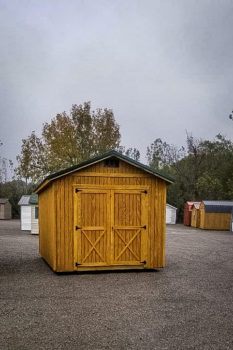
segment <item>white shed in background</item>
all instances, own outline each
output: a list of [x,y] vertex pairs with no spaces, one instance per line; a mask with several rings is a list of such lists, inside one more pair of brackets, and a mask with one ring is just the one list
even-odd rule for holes
[[39,230],[38,215],[38,195],[36,194],[32,194],[30,197],[29,202],[31,206],[31,234],[39,234]]
[[32,234],[38,234],[39,232],[38,219],[38,197],[35,193],[31,195],[23,195],[20,200],[18,204],[20,206],[21,230],[24,230],[31,231]]
[[166,204],[166,224],[175,224],[176,222],[176,214],[177,208],[169,204]]
[[29,202],[30,198],[30,195],[23,195],[20,200],[18,204],[20,207],[20,212],[21,226],[21,230],[26,230],[30,231],[31,229],[31,206]]

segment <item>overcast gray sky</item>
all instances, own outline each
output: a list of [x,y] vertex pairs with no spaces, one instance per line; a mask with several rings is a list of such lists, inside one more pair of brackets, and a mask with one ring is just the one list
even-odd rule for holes
[[233,107],[233,1],[228,0],[95,0],[0,0],[0,139],[4,142],[3,155],[12,159],[16,165],[15,156],[20,153],[21,139],[27,137],[34,130],[40,133],[43,122],[50,121],[57,113],[70,110],[72,104],[79,104],[91,100],[93,109],[106,107],[113,109],[117,122],[121,125],[122,144],[128,147],[136,147],[145,155],[146,147],[158,137],[169,143],[180,145],[185,143],[185,130],[192,132],[194,136],[211,139],[219,132],[233,139],[233,123],[227,118]]

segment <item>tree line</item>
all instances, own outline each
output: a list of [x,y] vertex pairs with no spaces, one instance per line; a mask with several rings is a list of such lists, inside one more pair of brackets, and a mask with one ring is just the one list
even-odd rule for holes
[[154,167],[173,177],[176,181],[173,185],[168,187],[167,197],[167,201],[178,208],[178,216],[181,220],[185,201],[218,200],[233,200],[233,143],[220,134],[217,135],[213,141],[194,138],[191,134],[187,134],[186,145],[178,149],[175,145],[170,145],[160,139],[156,139],[147,149],[147,158],[150,166]]
[[[17,158],[18,165],[15,169],[15,176],[11,181],[7,181],[6,172],[9,167],[13,167],[12,162],[0,157],[0,197],[8,197],[13,205],[13,215],[18,216],[17,202],[22,194],[31,193],[37,184],[47,175],[76,164],[80,162],[114,149],[136,160],[140,161],[140,151],[134,147],[127,149],[121,145],[120,127],[115,118],[112,109],[98,109],[92,112],[90,101],[80,105],[73,104],[70,113],[64,112],[58,114],[48,123],[43,123],[41,135],[37,135],[33,130],[31,135],[22,140],[21,151]],[[179,148],[158,138],[148,146],[146,156],[148,165],[174,178],[176,182],[168,187],[167,202],[178,208],[178,218],[182,218],[184,204],[187,200],[196,201],[207,199],[233,199],[233,143],[220,134],[212,141],[194,138],[191,134],[187,134],[185,146]]]

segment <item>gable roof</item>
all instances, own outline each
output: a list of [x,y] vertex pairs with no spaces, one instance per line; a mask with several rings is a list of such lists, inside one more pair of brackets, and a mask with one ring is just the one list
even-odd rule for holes
[[171,208],[177,210],[177,208],[167,203],[166,202],[166,206]]
[[150,167],[139,162],[120,153],[114,150],[113,150],[96,157],[73,166],[57,172],[47,176],[37,187],[34,192],[39,193],[50,181],[81,169],[89,166],[93,164],[109,158],[114,157],[124,161],[145,171],[169,183],[173,183],[174,179]]
[[18,201],[18,205],[21,205],[19,206],[24,205],[31,205],[29,204],[30,196],[31,195],[22,195],[22,198],[21,196],[19,203]]
[[205,208],[205,212],[210,213],[232,213],[233,207],[233,201],[207,201],[205,200],[201,202],[203,203]]
[[0,204],[6,204],[9,200],[5,198],[0,198]]
[[185,204],[185,208],[188,208],[188,210],[191,210],[193,205],[196,204],[201,203],[199,202],[191,201],[187,201]]
[[38,195],[36,194],[31,194],[29,199],[29,203],[33,205],[37,205],[38,203]]
[[201,202],[194,202],[193,206],[192,204],[192,209],[195,208],[196,209],[200,209],[200,206]]

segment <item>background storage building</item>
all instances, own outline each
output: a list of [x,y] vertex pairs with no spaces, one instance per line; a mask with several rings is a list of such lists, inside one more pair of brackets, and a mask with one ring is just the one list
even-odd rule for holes
[[114,269],[138,269],[163,267],[165,263],[165,226],[166,204],[166,186],[174,181],[170,178],[115,151],[111,151],[105,154],[47,177],[38,187],[35,191],[38,195],[39,205],[40,254],[56,272]]
[[169,204],[166,204],[166,224],[176,224],[176,214],[177,208]]
[[23,195],[20,200],[18,204],[20,208],[21,230],[24,230],[31,231],[32,234],[37,234],[39,233],[38,214],[39,209],[38,208],[38,196],[37,194],[34,194],[30,195]]
[[26,230],[30,231],[31,229],[31,206],[29,202],[30,198],[30,195],[23,195],[20,200],[18,204],[20,207],[20,214],[21,226],[21,230]]
[[230,230],[231,222],[231,218],[233,205],[233,201],[202,201],[200,205],[200,228],[202,229],[221,230]]
[[191,225],[191,221],[192,207],[194,203],[198,203],[200,202],[195,202],[187,201],[185,204],[184,209],[183,224],[187,226],[190,226]]
[[200,206],[201,202],[196,202],[192,205],[191,220],[191,226],[197,228],[200,226]]
[[12,218],[12,208],[11,204],[8,199],[2,198],[0,198],[0,219],[4,219],[7,220]]
[[30,196],[29,203],[31,207],[31,233],[34,234],[39,234],[39,230],[38,215],[39,211],[38,206],[38,196],[37,194],[33,194]]

